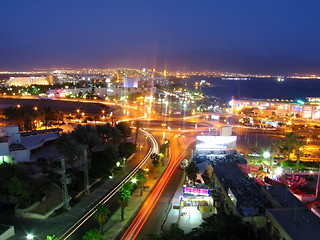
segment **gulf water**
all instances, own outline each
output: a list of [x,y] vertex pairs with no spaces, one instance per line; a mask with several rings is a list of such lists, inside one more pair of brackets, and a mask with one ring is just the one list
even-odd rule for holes
[[184,80],[189,86],[193,86],[194,82],[202,80],[205,80],[210,83],[212,87],[201,87],[198,89],[206,95],[220,98],[226,100],[231,99],[232,95],[237,99],[243,98],[266,99],[270,99],[274,98],[281,99],[303,99],[307,97],[320,97],[320,79],[300,79],[284,78],[282,82],[275,78],[250,78],[250,80],[224,80],[220,78],[195,77]]

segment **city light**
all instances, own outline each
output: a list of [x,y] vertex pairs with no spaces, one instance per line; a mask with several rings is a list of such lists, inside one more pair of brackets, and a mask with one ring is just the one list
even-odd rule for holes
[[271,156],[269,152],[267,152],[269,151],[265,152],[264,151],[263,156],[265,159],[270,158],[270,156]]
[[278,168],[274,171],[277,176],[281,176],[283,172],[283,169],[280,167]]

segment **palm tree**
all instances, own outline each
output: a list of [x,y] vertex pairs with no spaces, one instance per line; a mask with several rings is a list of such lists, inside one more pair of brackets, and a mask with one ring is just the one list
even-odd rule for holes
[[192,161],[185,169],[185,171],[187,175],[187,176],[193,183],[194,185],[197,178],[197,174],[199,171],[199,169],[194,161]]
[[108,217],[108,214],[110,214],[110,211],[108,206],[107,205],[105,206],[101,204],[99,204],[96,208],[93,217],[98,221],[100,228],[100,232],[102,235],[103,231],[103,227]]
[[270,169],[272,169],[273,161],[274,161],[274,157],[280,154],[281,152],[281,147],[283,146],[283,142],[281,141],[273,141],[271,147],[271,158]]
[[87,232],[86,233],[82,238],[82,240],[103,240],[103,238],[100,232],[96,229],[92,229]]
[[82,152],[82,150],[80,144],[69,134],[63,133],[57,140],[56,144],[59,151],[67,160],[67,161],[72,167],[73,169],[75,161],[75,160],[81,156]]
[[299,171],[300,163],[300,158],[303,154],[302,148],[303,144],[304,146],[303,141],[297,140],[295,146],[295,152],[297,157],[296,164],[297,171]]
[[124,210],[128,205],[129,199],[131,198],[131,194],[132,186],[129,182],[125,183],[119,191],[118,194],[118,202],[121,208],[121,221],[125,220],[124,219]]
[[143,188],[145,184],[147,181],[147,172],[144,170],[140,168],[137,172],[136,174],[136,178],[138,183],[138,187],[139,186],[141,190],[140,192],[140,196],[142,196],[143,192]]
[[131,129],[128,124],[127,122],[121,122],[116,125],[117,130],[118,128],[121,134],[124,139],[124,142],[126,142],[127,136],[128,138],[131,134]]
[[156,178],[156,175],[157,169],[159,165],[160,156],[158,154],[154,153],[149,157],[152,159],[152,163],[154,167],[154,178]]
[[139,128],[143,127],[142,126],[142,124],[138,119],[136,122],[136,127],[135,142],[135,147],[137,145],[137,141],[139,132]]
[[290,134],[286,134],[286,138],[284,142],[284,148],[287,154],[287,159],[289,162],[290,158],[290,155],[293,151],[295,149],[296,141],[297,143],[297,138],[295,134],[293,133],[288,133]]
[[99,141],[98,134],[96,128],[95,128],[88,124],[89,125],[82,126],[84,125],[78,125],[74,131],[72,131],[72,136],[80,143],[89,147],[89,153],[91,153],[94,148],[98,145]]
[[96,125],[96,128],[97,132],[102,139],[102,143],[103,145],[104,141],[107,141],[109,137],[110,139],[112,136],[112,128],[110,124],[111,123],[107,123],[103,125]]
[[48,236],[47,235],[46,240],[58,240],[58,236],[57,238],[54,234],[53,236]]

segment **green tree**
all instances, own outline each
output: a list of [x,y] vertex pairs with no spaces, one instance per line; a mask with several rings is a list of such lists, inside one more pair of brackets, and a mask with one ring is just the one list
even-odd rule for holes
[[58,240],[59,238],[54,235],[50,236],[48,236],[47,235],[46,240]]
[[162,233],[154,238],[156,240],[175,240],[188,239],[184,232],[179,226],[176,222],[175,224],[171,224],[169,228],[161,232]]
[[3,162],[0,166],[0,194],[3,196],[14,196],[18,197],[21,201],[21,202],[29,204],[33,196],[35,196],[35,192],[31,185],[29,180],[24,172],[18,168],[18,166],[14,164],[4,163]]
[[296,161],[296,167],[297,171],[299,171],[300,165],[300,158],[303,154],[303,150],[302,148],[304,144],[303,141],[299,140],[297,140],[295,146],[295,153],[297,158]]
[[128,138],[131,134],[131,129],[128,124],[127,122],[121,122],[116,125],[117,130],[118,128],[120,132],[122,137],[124,138],[124,142],[126,142],[127,136]]
[[144,170],[140,168],[137,172],[136,175],[137,182],[140,189],[140,196],[142,196],[143,192],[143,188],[145,184],[147,181],[147,172]]
[[295,148],[297,142],[297,138],[295,134],[293,133],[288,133],[290,134],[286,134],[286,138],[284,142],[283,148],[285,151],[287,155],[287,160],[290,160],[290,155],[293,151]]
[[103,232],[103,227],[105,223],[108,218],[108,216],[110,213],[109,207],[99,204],[96,208],[93,217],[98,221],[100,228],[100,230],[99,230],[102,235]]
[[92,229],[88,231],[87,231],[85,235],[82,238],[82,240],[103,240],[102,234],[97,230],[99,229]]
[[280,154],[281,153],[282,145],[283,147],[283,142],[281,141],[273,141],[271,147],[271,158],[270,169],[272,169],[273,161],[274,161],[274,157]]
[[160,163],[160,156],[158,154],[154,153],[149,157],[151,158],[154,169],[154,178],[156,178],[157,169]]
[[135,147],[137,145],[137,141],[139,132],[139,130],[142,126],[142,124],[138,119],[136,122],[136,126],[135,141]]
[[118,202],[121,208],[121,221],[125,220],[124,219],[124,210],[128,205],[129,199],[131,198],[131,194],[132,186],[129,182],[125,183],[119,191],[118,194]]
[[192,161],[185,169],[186,174],[189,179],[193,182],[194,185],[197,178],[197,174],[199,170],[199,169],[194,161]]
[[15,195],[20,197],[20,199],[24,202],[30,203],[32,192],[28,183],[22,179],[18,178],[17,176],[13,176],[10,180],[8,184],[8,188],[11,195]]
[[84,125],[78,125],[72,133],[72,136],[81,144],[88,146],[90,154],[91,154],[92,150],[98,145],[99,141],[98,134],[96,128],[95,128],[88,124],[89,125],[82,126]]
[[122,157],[123,159],[123,157],[127,158],[131,156],[132,154],[136,152],[136,147],[133,143],[129,142],[123,142],[125,143],[120,143],[118,148],[120,157]]
[[252,226],[248,224],[244,224],[241,219],[237,216],[233,215],[226,215],[222,213],[218,213],[204,219],[204,221],[198,228],[194,228],[190,233],[186,235],[185,239],[251,239],[249,240],[262,239],[255,236]]
[[102,137],[102,143],[105,143],[103,142],[108,141],[108,139],[112,137],[112,128],[110,124],[111,123],[107,123],[103,125],[96,125],[96,128],[98,133],[100,137],[101,139]]
[[61,154],[65,157],[67,161],[72,167],[73,169],[76,159],[77,159],[81,156],[82,152],[82,150],[80,144],[69,134],[64,133],[57,139],[56,144],[58,149]]
[[92,153],[92,160],[91,165],[92,169],[91,170],[91,174],[95,175],[96,177],[100,177],[105,176],[106,173],[115,166],[119,158],[118,149],[113,144],[109,143],[105,146],[105,147],[104,151],[96,151]]
[[121,134],[119,129],[115,127],[112,127],[111,129],[111,133],[112,143],[114,144],[118,144],[121,140]]

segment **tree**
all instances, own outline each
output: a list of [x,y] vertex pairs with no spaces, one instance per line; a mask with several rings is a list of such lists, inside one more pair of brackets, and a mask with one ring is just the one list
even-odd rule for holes
[[123,142],[125,143],[120,143],[118,148],[120,157],[122,157],[123,159],[123,157],[127,158],[131,156],[132,154],[136,152],[136,147],[133,143],[129,142]]
[[142,124],[138,119],[136,122],[136,128],[135,141],[135,145],[137,145],[137,141],[139,132],[139,130],[142,126]]
[[94,148],[98,145],[99,141],[98,134],[96,128],[95,128],[88,124],[89,125],[82,126],[84,125],[78,125],[74,131],[72,131],[72,136],[81,144],[88,146],[90,154]]
[[77,159],[81,156],[82,152],[82,150],[80,144],[69,134],[63,133],[57,140],[56,144],[59,151],[66,159],[67,161],[72,167],[73,169],[76,159]]
[[50,236],[48,236],[47,235],[46,240],[58,240],[59,238],[54,235]]
[[21,201],[22,202],[26,203],[30,203],[31,199],[35,194],[35,192],[33,187],[34,186],[29,183],[29,180],[26,175],[23,171],[19,169],[17,165],[4,162],[4,163],[0,164],[0,174],[1,178],[0,185],[0,194],[3,196],[14,196],[18,197]]
[[154,153],[149,157],[152,159],[152,163],[154,167],[154,178],[156,178],[156,174],[158,166],[159,166],[160,156],[158,154]]
[[187,236],[186,236],[184,232],[179,226],[177,223],[170,225],[169,229],[162,231],[160,235],[155,237],[155,240],[177,240],[186,239]]
[[103,227],[105,223],[108,218],[108,216],[110,213],[109,207],[107,205],[105,206],[101,204],[99,204],[96,208],[93,217],[98,221],[100,228],[99,230],[102,235],[103,233]]
[[161,158],[162,166],[164,166],[164,158],[168,156],[168,150],[170,146],[170,141],[167,139],[165,139],[164,144],[161,145],[159,149],[159,154]]
[[227,215],[219,213],[204,219],[204,221],[198,228],[194,228],[190,233],[186,235],[184,239],[203,239],[201,240],[210,239],[254,239],[252,240],[259,239],[255,235],[252,225],[244,224],[241,219],[237,216],[233,215]]
[[121,208],[121,221],[125,220],[124,219],[124,210],[128,205],[129,199],[131,198],[131,194],[132,186],[129,182],[125,183],[119,191],[118,194],[118,202]]
[[187,175],[187,176],[193,183],[194,185],[197,178],[197,174],[199,170],[199,169],[194,161],[192,161],[185,169],[185,171]]
[[103,142],[109,140],[107,139],[112,137],[112,128],[110,124],[111,123],[107,123],[103,125],[96,125],[96,129],[100,137],[102,138]]
[[270,169],[272,169],[273,161],[274,161],[274,157],[280,154],[281,152],[281,147],[283,146],[283,142],[281,141],[273,141],[271,147],[271,158]]
[[296,142],[297,144],[297,139],[295,134],[293,133],[288,133],[290,134],[286,134],[286,138],[284,142],[284,147],[283,147],[286,152],[287,156],[287,160],[290,160],[290,155],[295,148]]
[[297,157],[296,162],[296,167],[297,171],[299,171],[300,163],[300,158],[303,154],[302,147],[304,145],[303,141],[299,140],[297,140],[295,146],[295,152]]
[[124,142],[126,142],[127,136],[128,138],[131,134],[131,129],[128,124],[127,122],[121,122],[116,125],[117,130],[118,128],[121,134],[124,139]]
[[140,168],[137,172],[136,175],[137,182],[139,187],[140,187],[141,191],[140,192],[140,196],[142,196],[143,192],[143,188],[145,184],[147,181],[147,172],[144,170]]
[[82,240],[103,240],[103,238],[100,232],[96,229],[92,229],[87,232],[86,233],[82,238]]
[[117,161],[119,158],[118,149],[112,143],[108,143],[105,147],[104,151],[96,151],[92,153],[91,172],[92,175],[93,173],[96,177],[100,177],[105,176],[109,169],[111,169],[115,166]]
[[119,129],[115,127],[112,127],[111,129],[111,133],[112,143],[114,144],[118,144],[121,140],[121,134]]

